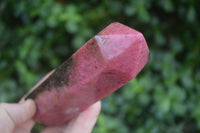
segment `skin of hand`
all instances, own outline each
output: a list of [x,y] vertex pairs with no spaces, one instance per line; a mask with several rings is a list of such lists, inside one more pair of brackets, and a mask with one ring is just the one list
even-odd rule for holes
[[[0,133],[30,133],[32,128],[33,127],[35,123],[32,119],[32,118],[36,112],[36,106],[33,100],[29,99],[25,101],[24,102],[24,97],[29,94],[26,94],[19,103],[14,104],[2,103],[0,105]],[[82,112],[76,117],[70,121],[63,125],[54,127],[47,127],[40,132],[43,133],[91,133],[92,130],[96,122],[98,115],[100,113],[101,105],[101,104],[98,100],[98,102],[90,106],[89,108]],[[53,73],[54,69],[44,77],[38,84],[33,87],[29,93],[33,90],[40,84],[49,76]]]

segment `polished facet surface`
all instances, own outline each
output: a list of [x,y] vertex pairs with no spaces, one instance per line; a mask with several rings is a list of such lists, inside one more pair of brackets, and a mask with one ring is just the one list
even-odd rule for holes
[[34,99],[37,105],[37,113],[34,119],[38,122],[51,126],[59,125],[71,119],[79,113],[88,107],[95,102],[103,98],[119,88],[132,79],[138,74],[148,61],[149,51],[145,40],[142,34],[137,31],[119,23],[112,23],[107,27],[91,39],[56,70],[53,74],[31,93],[26,97]]

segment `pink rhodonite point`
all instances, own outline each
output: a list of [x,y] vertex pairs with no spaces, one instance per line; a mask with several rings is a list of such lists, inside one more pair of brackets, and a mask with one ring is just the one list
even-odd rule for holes
[[37,105],[37,112],[34,118],[36,121],[50,126],[60,125],[68,121],[74,117],[79,113],[84,110],[92,104],[108,95],[119,88],[132,79],[138,74],[148,61],[149,55],[149,50],[143,35],[139,32],[126,26],[119,23],[112,23],[91,39],[58,68],[51,75],[32,92],[26,97],[34,99]]

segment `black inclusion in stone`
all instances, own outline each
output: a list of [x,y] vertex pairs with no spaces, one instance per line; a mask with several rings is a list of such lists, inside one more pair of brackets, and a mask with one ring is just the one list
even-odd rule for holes
[[70,74],[70,70],[73,68],[74,62],[72,57],[71,57],[67,60],[60,66],[40,85],[24,99],[35,99],[39,93],[40,93],[46,90],[50,91],[53,87],[54,88],[58,91],[63,87],[61,86],[68,85]]
[[54,73],[54,74],[51,78],[51,85],[58,89],[58,88],[63,86],[64,85],[68,85],[68,83],[70,75],[70,70],[71,70],[73,66],[73,61],[71,56],[67,61],[66,61],[59,67],[58,67]]

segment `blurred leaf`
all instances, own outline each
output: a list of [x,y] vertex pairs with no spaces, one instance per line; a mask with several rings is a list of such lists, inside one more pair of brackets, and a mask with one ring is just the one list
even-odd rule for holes
[[195,21],[196,17],[196,13],[194,8],[192,7],[190,7],[188,11],[187,17],[189,22],[191,22]]

